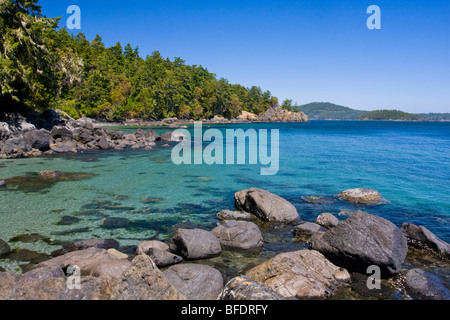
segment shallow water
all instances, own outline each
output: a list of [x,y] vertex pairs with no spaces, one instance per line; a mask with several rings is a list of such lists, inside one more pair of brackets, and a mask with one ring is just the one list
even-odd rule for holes
[[[0,179],[7,179],[46,170],[58,170],[71,173],[84,173],[80,178],[44,184],[31,180],[15,178],[6,189],[0,191],[0,239],[8,241],[16,235],[36,233],[51,238],[52,242],[10,243],[11,247],[48,253],[59,248],[63,242],[99,237],[117,239],[123,247],[136,245],[144,239],[169,239],[177,226],[197,226],[211,230],[218,221],[215,214],[224,209],[234,209],[234,192],[252,187],[264,188],[286,198],[296,206],[303,220],[314,221],[322,212],[330,212],[345,220],[348,213],[359,209],[387,218],[399,226],[404,222],[424,225],[444,240],[450,242],[450,123],[354,122],[334,122],[317,121],[305,124],[257,124],[213,126],[222,130],[234,128],[280,129],[280,170],[276,176],[260,176],[260,166],[242,165],[209,166],[205,165],[177,166],[170,161],[171,148],[158,147],[149,151],[100,152],[41,159],[0,160]],[[333,196],[345,190],[359,187],[377,189],[390,203],[377,206],[354,205],[336,200]],[[282,252],[300,249],[306,245],[293,240],[289,229],[282,232],[265,231],[266,247],[256,260]],[[126,228],[108,229],[101,227],[104,217],[120,217],[132,221]],[[301,196],[321,196],[327,198],[320,204],[306,203]],[[2,260],[0,266],[17,271],[18,263]]]

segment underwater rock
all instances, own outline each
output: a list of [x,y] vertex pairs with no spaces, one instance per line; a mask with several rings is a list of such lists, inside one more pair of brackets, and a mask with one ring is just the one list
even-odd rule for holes
[[16,236],[10,239],[10,242],[14,243],[18,242],[29,243],[33,243],[41,241],[47,243],[47,244],[51,244],[52,242],[53,241],[49,238],[45,236],[35,233],[31,234],[25,234]]
[[102,220],[102,226],[109,229],[121,228],[125,228],[129,226],[130,225],[130,221],[129,220],[125,218],[111,217],[107,217]]

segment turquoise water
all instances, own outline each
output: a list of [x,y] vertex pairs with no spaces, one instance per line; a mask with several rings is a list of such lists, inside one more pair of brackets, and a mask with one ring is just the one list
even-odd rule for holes
[[[39,251],[48,253],[60,247],[63,242],[96,237],[118,239],[123,246],[132,246],[145,239],[170,239],[175,227],[186,226],[214,227],[217,222],[216,214],[223,209],[233,209],[233,193],[252,187],[264,188],[289,200],[296,206],[303,220],[314,221],[322,212],[330,212],[345,220],[349,212],[360,209],[387,218],[399,226],[404,222],[424,225],[444,240],[450,242],[450,123],[370,122],[337,122],[315,121],[303,124],[257,124],[213,126],[222,130],[235,128],[280,129],[280,170],[276,176],[260,176],[260,166],[244,165],[186,165],[176,166],[170,161],[171,148],[158,147],[150,151],[99,152],[51,158],[7,160],[0,160],[0,179],[6,179],[44,170],[59,170],[65,172],[96,174],[91,177],[74,181],[62,181],[53,185],[19,184],[0,191],[0,239],[8,241],[16,235],[38,233],[51,239],[52,243],[9,243],[12,247]],[[377,206],[357,206],[336,200],[333,196],[347,189],[360,187],[377,189],[390,203]],[[131,222],[128,227],[119,229],[104,229],[101,220],[106,216],[128,218]],[[284,233],[280,239],[271,241],[269,247],[273,252],[291,249],[291,235]],[[330,198],[324,204],[310,204],[302,200],[302,196],[321,196]],[[69,225],[57,225],[65,215],[79,219]],[[4,260],[0,266],[12,268]]]

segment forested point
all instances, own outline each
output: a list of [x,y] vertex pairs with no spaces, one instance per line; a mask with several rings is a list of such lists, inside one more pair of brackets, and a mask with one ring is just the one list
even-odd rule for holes
[[[260,87],[255,86],[248,88],[238,84],[231,84],[224,78],[217,79],[216,75],[200,65],[187,65],[185,61],[178,57],[172,60],[162,57],[158,50],[144,58],[140,56],[138,47],[134,48],[129,44],[123,46],[119,43],[107,49],[99,34],[90,42],[83,33],[71,34],[64,28],[58,28],[59,19],[43,17],[38,0],[1,0],[0,6],[0,103],[2,111],[14,111],[25,106],[40,112],[51,109],[62,110],[73,118],[88,117],[110,121],[121,119],[159,119],[175,117],[182,119],[198,119],[211,118],[217,115],[227,118],[237,117],[244,111],[259,114],[263,113],[270,107],[278,104],[278,99],[268,91],[263,92]],[[286,100],[282,105],[289,108],[292,100]]]
[[397,110],[375,110],[377,111],[368,112],[360,116],[359,120],[366,120],[387,121],[391,121],[395,120],[402,121],[422,121],[428,119],[418,114],[413,114],[404,112]]

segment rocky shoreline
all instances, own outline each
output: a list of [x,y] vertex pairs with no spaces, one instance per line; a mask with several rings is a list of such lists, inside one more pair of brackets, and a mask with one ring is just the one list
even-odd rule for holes
[[[42,114],[30,113],[25,117],[18,113],[8,113],[0,115],[0,159],[17,158],[31,158],[68,153],[81,153],[85,151],[112,150],[123,150],[128,148],[134,150],[150,150],[159,143],[163,145],[171,141],[172,135],[170,131],[161,136],[150,130],[139,129],[134,133],[125,133],[121,131],[110,130],[106,128],[114,126],[136,126],[161,127],[171,129],[186,128],[186,125],[193,124],[195,120],[180,120],[176,118],[166,119],[156,121],[130,120],[114,123],[106,123],[87,118],[76,120],[67,116],[63,117],[55,111],[47,111]],[[262,115],[258,116],[244,111],[238,118],[229,120],[222,117],[201,120],[206,124],[230,124],[292,122],[309,122],[307,116],[302,113],[291,112],[275,106]]]
[[[212,231],[195,228],[177,228],[168,242],[150,240],[137,243],[136,249],[132,252],[122,250],[119,242],[113,239],[94,239],[65,244],[62,249],[39,261],[34,269],[21,275],[8,272],[0,272],[0,300],[253,300],[338,299],[344,292],[353,290],[359,285],[367,291],[368,268],[375,265],[381,270],[382,287],[392,286],[408,299],[427,299],[450,300],[450,284],[443,276],[415,268],[404,268],[408,252],[417,250],[448,263],[450,256],[450,245],[441,240],[425,228],[406,223],[400,228],[383,218],[358,211],[343,221],[328,213],[321,214],[315,223],[303,223],[295,207],[286,200],[265,190],[253,188],[235,193],[235,211],[223,210],[218,215],[220,222]],[[292,229],[292,237],[301,238],[310,245],[303,250],[283,253],[231,277],[222,273],[208,263],[229,250],[251,251],[257,250],[266,244],[262,233],[269,223]],[[372,205],[383,198],[374,190],[357,189],[345,191],[338,196],[353,203]],[[80,272],[81,286],[77,289],[69,289],[67,284],[74,279],[74,265]],[[0,239],[0,258],[13,254],[8,243]],[[49,171],[42,174],[50,180],[56,175]]]

